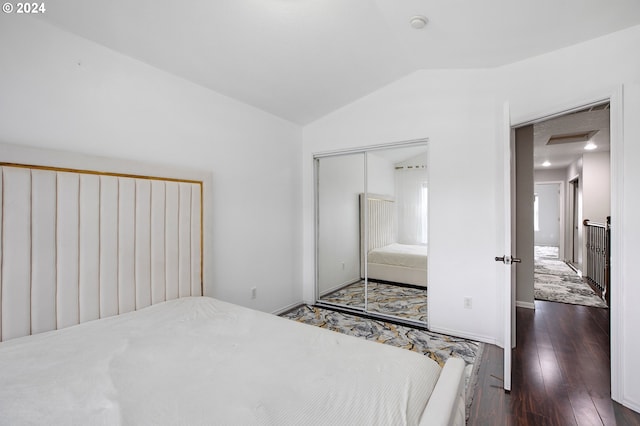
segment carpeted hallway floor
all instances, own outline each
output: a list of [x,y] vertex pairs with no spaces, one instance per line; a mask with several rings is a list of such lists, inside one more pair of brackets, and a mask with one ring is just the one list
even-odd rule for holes
[[607,308],[606,304],[574,270],[558,258],[558,247],[535,246],[534,296],[536,300],[542,300],[603,308]]

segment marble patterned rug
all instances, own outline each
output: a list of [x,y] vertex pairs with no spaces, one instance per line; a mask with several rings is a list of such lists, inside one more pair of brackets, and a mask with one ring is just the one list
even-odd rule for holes
[[577,273],[564,262],[558,259],[557,250],[553,256],[553,248],[536,246],[535,255],[534,286],[534,299],[603,308],[607,308],[606,304]]
[[552,246],[534,246],[534,254],[536,259],[541,258],[559,259],[559,248]]
[[473,392],[477,378],[477,371],[483,348],[483,343],[454,337],[377,320],[308,305],[304,305],[296,309],[281,315],[285,318],[373,341],[398,347],[417,352],[429,357],[442,366],[450,356],[461,358],[466,362],[465,373],[465,381],[467,392],[467,407],[469,407],[473,397]]
[[[419,288],[407,287],[390,284],[373,282],[369,282],[367,290],[368,296],[367,310],[371,312],[377,312],[402,318],[427,322],[427,292],[426,288]],[[351,307],[364,308],[364,281],[358,281],[321,298],[322,301],[339,304]]]

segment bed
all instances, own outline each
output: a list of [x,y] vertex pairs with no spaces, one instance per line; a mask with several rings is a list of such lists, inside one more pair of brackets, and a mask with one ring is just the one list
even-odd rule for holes
[[[188,297],[161,303],[141,310],[64,329],[5,342],[0,348],[0,423],[65,424],[260,424],[284,425],[305,424],[419,424],[424,411],[443,412],[442,402],[453,408],[450,390],[459,388],[462,363],[454,359],[441,370],[435,362],[417,353],[336,333],[205,297]],[[432,401],[439,401],[437,407],[430,407]]]
[[203,296],[203,225],[205,221],[203,180],[156,177],[45,166],[33,166],[13,163],[0,165],[1,195],[0,242],[0,424],[426,424],[435,425],[464,424],[464,361],[452,357],[442,368],[429,358],[413,352],[344,335]]
[[[427,246],[403,244],[397,243],[397,216],[394,198],[386,195],[368,194],[367,199],[367,210],[364,204],[364,194],[360,194],[361,230],[361,274],[363,279],[365,272],[364,267],[366,258],[367,270],[367,277],[371,279],[427,287]],[[365,219],[365,212],[369,213]],[[369,237],[364,239],[366,233]]]

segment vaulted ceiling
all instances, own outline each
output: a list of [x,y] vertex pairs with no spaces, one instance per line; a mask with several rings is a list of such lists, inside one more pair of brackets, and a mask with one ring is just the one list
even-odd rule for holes
[[[132,0],[56,0],[47,4],[47,10],[40,19],[141,61],[296,123],[306,124],[377,89],[419,69],[471,68],[494,67],[524,59],[632,26],[640,23],[640,0],[484,0],[184,0],[178,1]],[[413,29],[408,22],[414,14],[428,17],[428,25],[420,30]]]

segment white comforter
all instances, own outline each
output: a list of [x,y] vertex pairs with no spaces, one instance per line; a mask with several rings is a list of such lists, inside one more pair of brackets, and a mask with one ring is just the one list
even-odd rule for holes
[[427,246],[419,245],[410,245],[394,243],[371,250],[368,254],[368,263],[375,263],[427,270]]
[[344,335],[203,297],[179,299],[120,316],[91,322],[61,330],[0,343],[0,424],[76,424],[81,425],[144,424],[346,424],[417,424],[439,375],[440,367],[427,357],[405,350]]

